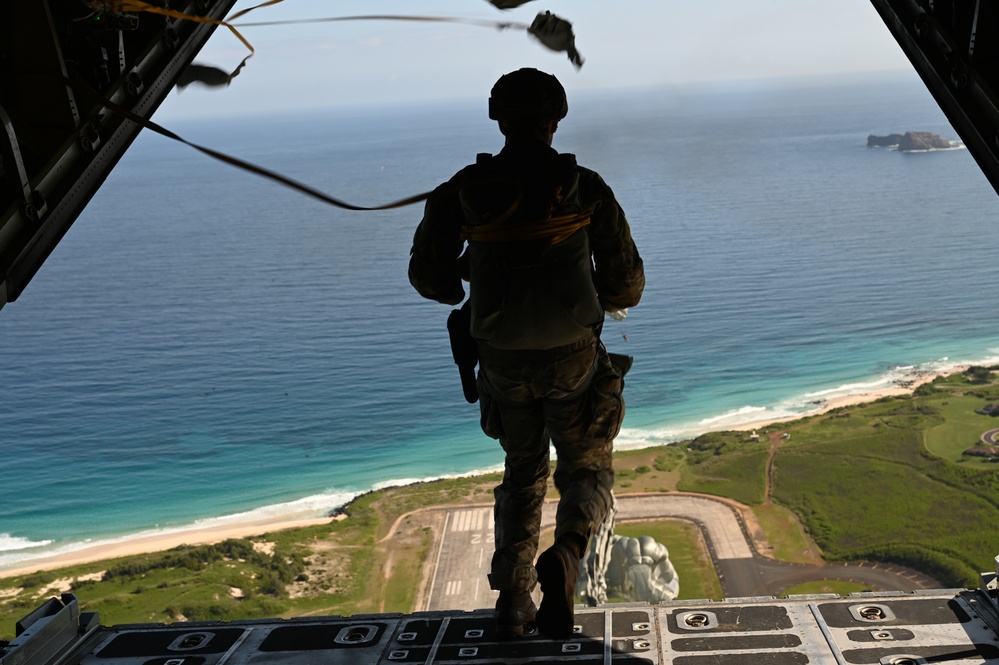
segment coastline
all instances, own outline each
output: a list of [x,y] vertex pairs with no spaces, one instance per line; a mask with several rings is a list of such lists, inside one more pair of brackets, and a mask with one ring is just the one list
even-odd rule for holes
[[12,569],[0,571],[0,579],[129,556],[165,551],[181,545],[199,545],[214,544],[232,538],[245,538],[290,529],[326,524],[335,519],[330,517],[298,519],[276,517],[268,519],[222,526],[192,528],[163,534],[144,535],[116,542],[99,544],[71,551],[38,558]]
[[973,365],[965,364],[949,366],[942,370],[921,372],[910,376],[896,386],[858,393],[839,396],[823,400],[822,405],[813,412],[789,417],[764,419],[727,428],[736,431],[749,431],[813,416],[822,415],[839,408],[869,403],[888,397],[898,397],[913,394],[917,388],[938,378],[964,372]]
[[[289,529],[326,524],[336,517],[302,518],[300,512],[294,516],[279,516],[219,526],[196,527],[163,533],[146,534],[113,542],[101,543],[67,552],[54,554],[16,564],[16,568],[0,569],[0,579],[129,556],[165,551],[181,545],[201,545],[218,543],[227,539],[257,536]],[[735,431],[750,431],[826,413],[838,408],[869,403],[887,397],[896,397],[911,394],[920,386],[942,376],[963,372],[971,365],[955,365],[939,371],[925,371],[908,377],[897,386],[824,399],[817,409],[810,413],[780,418],[770,418],[723,428]]]

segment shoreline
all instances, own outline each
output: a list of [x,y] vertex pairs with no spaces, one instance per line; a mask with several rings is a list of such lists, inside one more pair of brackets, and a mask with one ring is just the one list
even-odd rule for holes
[[938,378],[962,373],[972,366],[968,364],[950,366],[944,370],[920,373],[919,375],[909,378],[901,385],[860,393],[844,395],[823,400],[823,404],[815,412],[781,418],[771,418],[738,425],[726,429],[734,431],[748,431],[762,428],[824,414],[839,408],[870,403],[886,397],[899,397],[913,394],[917,388]]
[[243,538],[296,528],[327,524],[337,518],[332,517],[291,519],[280,517],[222,526],[192,528],[164,534],[154,534],[125,539],[118,542],[98,544],[71,551],[37,558],[11,569],[0,570],[0,579],[131,556],[165,551],[183,545],[205,545],[218,543],[231,538]]
[[[124,557],[165,551],[181,545],[202,545],[218,543],[231,538],[245,538],[296,528],[326,524],[338,518],[331,516],[302,518],[300,513],[294,517],[281,516],[219,526],[195,527],[159,534],[147,534],[108,543],[101,543],[67,552],[53,554],[14,564],[12,568],[0,570],[0,579]],[[781,418],[769,418],[724,428],[731,431],[750,431],[827,413],[838,408],[869,403],[887,397],[897,397],[911,394],[920,386],[937,378],[965,371],[971,365],[955,365],[944,370],[921,373],[906,380],[903,385],[825,399],[815,412]],[[329,514],[333,515],[339,507],[330,508]]]

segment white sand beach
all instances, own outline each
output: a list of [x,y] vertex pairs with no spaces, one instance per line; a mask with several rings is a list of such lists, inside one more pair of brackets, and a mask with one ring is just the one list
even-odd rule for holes
[[0,570],[0,578],[11,577],[40,571],[146,553],[165,551],[181,545],[191,545],[212,544],[232,538],[244,538],[289,529],[330,523],[333,518],[328,517],[308,519],[285,519],[278,517],[270,519],[231,525],[196,528],[161,534],[139,536],[118,542],[106,543],[34,560],[21,567],[8,570]]

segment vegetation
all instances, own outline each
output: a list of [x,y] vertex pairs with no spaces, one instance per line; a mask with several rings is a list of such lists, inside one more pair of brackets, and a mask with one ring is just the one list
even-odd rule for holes
[[[981,385],[979,398],[965,395],[974,377],[959,375],[937,382],[919,394],[839,410],[786,425],[793,437],[780,443],[773,461],[771,498],[796,514],[827,560],[871,560],[902,564],[922,571],[949,587],[975,585],[979,570],[985,570],[999,550],[999,538],[986,527],[999,517],[999,469],[955,453],[953,439],[961,436],[966,448],[995,421],[973,412],[998,389],[994,384]],[[757,482],[753,479],[720,493],[736,498],[756,490]],[[691,465],[692,485],[701,482],[696,465]],[[718,473],[701,474],[713,483]]]
[[741,432],[722,432],[702,435],[687,445],[687,457],[678,488],[682,490],[725,496],[748,505],[763,504],[765,497],[765,469],[769,453],[769,442],[749,441],[746,434]]
[[346,519],[333,520],[327,525],[282,531],[255,538],[229,540],[215,545],[183,546],[167,551],[0,579],[0,639],[11,639],[15,623],[49,597],[71,590],[78,596],[83,610],[100,612],[102,624],[320,615],[350,615],[355,613],[413,611],[432,537],[430,525],[405,513],[434,505],[490,502],[498,474],[474,478],[445,480],[373,492],[357,498],[345,509]]
[[[990,526],[999,522],[999,465],[965,454],[998,420],[975,412],[999,399],[994,367],[935,380],[906,397],[888,398],[780,425],[774,448],[768,435],[753,441],[746,432],[711,433],[680,445],[617,453],[615,461],[618,494],[681,490],[714,494],[750,505],[759,528],[755,537],[770,547],[766,554],[790,562],[869,560],[905,565],[934,577],[947,587],[976,585],[978,571],[989,569],[999,549],[999,534]],[[363,495],[346,507],[344,517],[319,526],[200,546],[0,579],[0,639],[12,637],[13,624],[52,595],[73,590],[85,610],[99,612],[105,626],[118,623],[413,611],[420,605],[420,581],[425,579],[435,527],[428,507],[492,502],[492,489],[501,478],[494,474],[393,488]],[[677,521],[620,524],[619,534],[651,535],[668,547],[681,579],[681,598],[721,598],[721,589],[705,557],[699,531]],[[788,593],[853,592],[820,580],[818,586]]]
[[771,502],[752,507],[752,511],[770,548],[766,554],[780,561],[810,565],[818,565],[823,561],[817,548],[805,532],[798,517],[787,508]]

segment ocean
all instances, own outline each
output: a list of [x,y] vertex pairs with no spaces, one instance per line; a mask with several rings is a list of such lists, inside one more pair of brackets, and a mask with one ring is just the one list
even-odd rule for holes
[[[421,206],[382,212],[344,212],[228,166],[155,134],[142,134],[18,301],[0,310],[0,445],[6,461],[0,497],[0,568],[24,567],[34,558],[151,533],[277,516],[320,516],[359,493],[392,484],[496,468],[503,463],[499,447],[478,429],[477,407],[464,403],[444,327],[449,308],[420,298],[407,283],[408,253]],[[608,322],[603,335],[610,350],[635,356],[625,394],[628,410],[620,448],[670,443],[713,429],[812,412],[830,398],[889,387],[919,374],[960,364],[999,362],[999,311],[992,305],[999,272],[991,241],[999,200],[965,148],[914,154],[866,147],[867,135],[929,130],[955,142],[958,137],[914,73],[862,77],[748,82],[582,94],[570,93],[570,112],[554,143],[603,175],[625,209],[647,269],[647,293],[625,322]],[[482,152],[497,152],[503,144],[480,99],[406,108],[378,108],[185,121],[172,126],[180,135],[288,175],[353,203],[372,206],[431,189]]]

